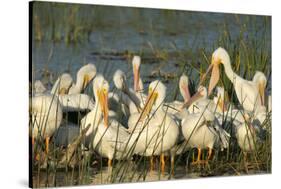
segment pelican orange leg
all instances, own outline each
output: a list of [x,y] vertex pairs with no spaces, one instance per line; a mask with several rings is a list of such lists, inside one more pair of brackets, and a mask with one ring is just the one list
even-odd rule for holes
[[112,160],[110,159],[108,159],[108,167],[112,167]]
[[163,152],[160,156],[161,168],[161,173],[164,174],[165,170],[165,157]]
[[48,156],[49,150],[49,145],[50,137],[46,137],[45,141],[46,149],[46,153]]
[[193,161],[192,164],[197,164],[201,163],[201,155],[202,151],[201,153],[201,148],[197,148],[198,152],[197,159],[194,163]]

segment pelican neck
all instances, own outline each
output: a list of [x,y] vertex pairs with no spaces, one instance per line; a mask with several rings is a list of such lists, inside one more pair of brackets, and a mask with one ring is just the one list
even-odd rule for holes
[[226,74],[230,81],[233,83],[235,78],[236,78],[237,74],[232,70],[230,59],[229,58],[227,59],[223,61],[222,61],[224,68]]

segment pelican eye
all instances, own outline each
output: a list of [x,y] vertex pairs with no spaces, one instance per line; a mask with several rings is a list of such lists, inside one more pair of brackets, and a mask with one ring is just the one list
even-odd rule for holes
[[221,58],[217,57],[212,56],[214,57],[212,57],[212,62],[214,65],[218,65],[222,63]]

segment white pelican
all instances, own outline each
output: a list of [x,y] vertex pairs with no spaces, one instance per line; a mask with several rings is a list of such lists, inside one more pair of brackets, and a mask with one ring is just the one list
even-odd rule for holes
[[134,79],[134,91],[137,92],[143,91],[143,85],[142,81],[140,77],[140,70],[141,60],[140,56],[137,56],[135,55],[132,60],[133,71]]
[[139,99],[133,91],[129,89],[127,83],[126,76],[123,71],[122,71],[118,69],[114,74],[113,78],[114,84],[117,90],[109,93],[109,105],[110,109],[111,109],[117,113],[118,120],[121,121],[122,124],[127,125],[130,115],[140,112],[141,108],[140,107],[140,101]]
[[[241,148],[244,153],[244,155],[248,152],[252,151],[254,148],[257,141],[257,138],[264,134],[264,130],[261,126],[263,122],[266,118],[266,110],[265,106],[257,106],[254,112],[251,112],[243,110],[235,109],[229,103],[228,108],[228,109],[226,115],[227,116],[225,120],[230,121],[231,121],[233,127],[235,132],[239,147]],[[218,94],[220,94],[220,96],[215,98],[218,99],[218,106],[221,107],[225,107],[227,103],[224,99],[224,89],[219,87],[217,87]],[[221,116],[217,118],[221,121]],[[251,115],[252,117],[249,116]]]
[[[186,109],[183,108],[184,103],[188,102],[189,98],[190,100],[190,95],[188,87],[188,78],[184,73],[180,78],[179,82],[179,86],[180,92],[184,100],[184,102],[178,101],[174,101],[169,103],[165,103],[163,109],[164,112],[166,112],[172,116],[171,118],[175,120],[179,128],[179,130],[181,130],[180,125],[180,120],[188,113]],[[183,153],[189,149],[188,145],[185,144],[184,137],[180,133],[178,139],[177,143],[169,152],[165,153],[171,157],[171,171],[173,175],[174,169],[174,159],[175,155],[179,155],[179,154]],[[137,112],[136,114],[131,116],[130,119],[129,126],[135,126],[135,124],[138,120],[139,119],[139,115]],[[129,127],[132,131],[133,127]]]
[[184,117],[188,115],[190,113],[184,108],[184,104],[188,102],[190,99],[190,94],[188,84],[188,77],[184,74],[182,74],[179,81],[179,85],[180,93],[183,98],[184,101],[174,101],[170,103],[165,103],[165,106],[168,106],[167,113],[172,114],[179,128],[179,135],[178,140],[176,145],[171,149],[169,154],[171,163],[171,173],[173,176],[174,172],[174,159],[176,155],[179,155],[185,152],[190,149],[190,148],[185,139],[181,131],[181,120],[185,118]]
[[[212,113],[213,113],[220,125],[221,125],[226,121],[233,120],[231,121],[237,120],[241,121],[239,123],[244,119],[243,112],[243,111],[234,108],[233,104],[227,103],[228,96],[224,93],[224,89],[220,87],[217,87],[217,96],[215,96],[213,100],[208,99],[207,90],[204,86],[199,86],[198,91],[195,95],[192,96],[190,100],[186,103],[185,103],[184,107],[188,106],[188,110],[189,114],[193,114],[195,113],[199,114],[207,110]],[[181,116],[184,118],[187,116]]]
[[88,63],[90,64],[85,65],[82,67],[80,69],[77,73],[77,75],[76,80],[77,80],[75,84],[73,82],[73,84],[69,90],[68,94],[80,94],[87,86],[91,80],[95,77],[96,73],[97,73],[96,68],[94,64]]
[[46,88],[43,83],[39,80],[36,80],[34,83],[34,93],[37,94],[41,94],[45,93],[47,89]]
[[68,94],[64,95],[59,95],[58,97],[63,109],[63,112],[74,112],[81,111],[92,110],[94,107],[94,100],[89,96],[85,94]]
[[62,109],[58,100],[56,96],[46,95],[42,95],[40,96],[36,96],[31,98],[30,107],[31,120],[30,127],[30,132],[29,134],[32,139],[32,143],[34,146],[35,141],[39,138],[41,137],[45,139],[45,150],[48,155],[49,147],[49,143],[50,137],[52,137],[54,133],[59,127],[61,123],[62,119]]
[[71,75],[67,73],[63,73],[62,75],[58,77],[58,78],[55,82],[51,90],[52,91],[47,91],[46,87],[43,84],[40,80],[36,80],[34,84],[35,94],[36,95],[49,94],[53,94],[57,95],[62,94],[67,94],[69,89],[71,86],[73,81]]
[[[140,76],[140,70],[141,60],[140,56],[134,56],[132,62],[133,71],[134,91],[135,95],[136,95],[140,102],[141,107],[143,106],[147,96],[143,94],[143,85],[142,80]],[[131,94],[132,93],[134,92],[130,90]]]
[[182,102],[177,100],[169,103],[165,103],[165,105],[169,107],[167,111],[171,114],[176,115],[180,112],[182,111],[186,111],[183,108],[184,103],[187,103],[190,99],[190,94],[188,86],[189,86],[188,78],[184,73],[180,78],[179,83],[179,87],[181,96],[182,96],[184,101]]
[[222,115],[223,114],[232,117],[232,118],[241,122],[245,121],[244,120],[244,116],[245,110],[235,108],[234,105],[229,102],[229,98],[223,87],[216,87],[217,94],[214,96],[213,100],[216,105],[217,103],[217,112]]
[[211,112],[207,109],[206,109],[202,111],[204,112],[195,113],[187,115],[182,121],[182,132],[190,147],[194,147],[198,149],[198,156],[197,161],[192,163],[199,163],[206,162],[206,161],[202,161],[200,160],[201,156],[201,150],[204,149],[209,148],[207,162],[211,157],[213,147],[218,147],[222,149],[227,148],[228,148],[230,135],[223,129],[220,126],[217,120],[214,115],[215,114]]
[[[220,122],[221,124],[223,120],[221,119],[227,120],[231,120],[235,126],[236,123],[236,125],[245,121],[245,114],[248,112],[242,109],[237,109],[234,105],[229,102],[229,100],[228,96],[223,87],[216,87],[217,93],[213,100],[217,107],[216,117],[220,120]],[[234,121],[239,121],[237,122]]]
[[208,98],[207,90],[206,87],[200,85],[198,88],[197,93],[192,96],[192,98],[183,106],[189,106],[188,109],[189,113],[196,113],[201,112],[205,109],[208,108],[209,110],[210,111],[216,114],[224,114],[228,109],[232,109],[233,107],[232,105],[227,103],[228,97],[226,93],[225,95],[224,88],[220,87],[216,87],[217,91],[217,95],[215,96],[214,96],[213,100],[209,99]]
[[[212,71],[208,92],[209,95],[219,80],[219,64],[223,64],[225,72],[227,76],[234,86],[235,91],[238,99],[243,108],[248,111],[252,111],[256,108],[255,107],[260,105],[264,105],[264,92],[266,83],[262,82],[258,84],[254,81],[249,81],[244,79],[238,75],[232,70],[231,65],[230,58],[226,50],[220,47],[216,49],[212,55],[212,59],[211,64],[208,69],[206,73],[203,77],[200,83],[204,80],[207,73],[212,69]],[[260,71],[258,75],[264,75]]]
[[62,75],[58,77],[58,78],[54,84],[51,90],[51,94],[60,95],[68,94],[68,92],[73,83],[73,80],[70,74],[66,73],[63,73]]
[[112,166],[112,158],[119,159],[127,157],[120,151],[116,151],[116,146],[122,144],[129,134],[123,126],[114,119],[109,119],[108,99],[109,85],[102,75],[97,75],[93,83],[93,88],[96,101],[95,105],[92,111],[87,114],[81,121],[81,129],[85,129],[90,123],[90,127],[86,133],[86,140],[90,141],[89,147],[98,152],[102,156],[108,158],[108,167]]
[[128,86],[125,73],[122,71],[118,69],[114,74],[113,79],[115,86],[115,87],[121,92],[117,94],[118,97],[121,102],[128,107],[130,114],[131,114],[139,112],[140,106],[140,101],[136,95],[128,88]]
[[147,156],[160,155],[161,161],[161,170],[164,174],[165,164],[164,157],[164,153],[166,153],[176,144],[178,137],[179,133],[179,129],[177,125],[173,119],[163,109],[163,104],[166,94],[166,87],[158,80],[152,82],[149,86],[149,90],[147,100],[144,107],[142,113],[137,115],[139,119],[134,119],[133,121],[129,121],[134,117],[130,117],[128,122],[130,131],[133,133],[129,137],[129,141],[127,145],[129,149],[132,149],[135,154],[138,154],[143,156]]
[[208,99],[207,91],[206,87],[200,85],[198,88],[197,92],[191,97],[189,101],[188,101],[182,106],[184,107],[188,107],[188,112],[192,114],[193,113],[198,113],[202,112],[206,109],[210,109],[208,110],[214,113],[218,112],[217,104],[215,104],[213,100]]
[[120,70],[119,69],[114,73],[113,78],[114,84],[117,90],[113,90],[115,91],[109,93],[108,98],[108,102],[109,108],[115,112],[116,112],[118,119],[123,125],[127,125],[127,122],[130,115],[130,112],[134,110],[135,106],[129,98],[123,91],[127,89],[126,77],[124,73]]
[[[234,108],[234,106],[228,102],[228,97],[226,93],[225,95],[224,88],[220,87],[216,87],[217,92],[217,96],[215,96],[213,100],[214,100],[215,104],[217,104],[218,111],[217,112],[226,116],[228,116],[242,123],[245,121],[245,115],[243,114],[252,114],[251,117],[253,118],[253,122],[256,126],[257,125],[261,126],[264,121],[265,121],[267,116],[266,107],[264,106],[256,106],[255,110],[252,112],[241,110]],[[257,75],[256,73],[255,77]]]
[[[73,82],[71,75],[67,73],[63,73],[57,80],[52,88],[51,93],[57,95],[62,106],[63,110],[63,112],[78,111],[82,111],[89,110],[93,109],[94,103],[93,99],[89,96],[85,94],[79,94],[81,93],[77,89],[79,88],[78,85],[74,85]],[[77,76],[78,83],[81,83],[82,78],[84,77],[83,86],[81,90],[85,88],[86,86],[92,79],[95,75],[95,66],[91,64],[86,64],[88,65],[84,66],[78,71]],[[77,92],[73,93],[74,89]]]
[[260,141],[263,140],[263,139],[265,135],[265,130],[257,124],[254,123],[256,122],[251,121],[251,119],[247,113],[245,113],[244,116],[244,122],[243,122],[239,124],[233,124],[235,136],[236,136],[238,144],[243,153],[245,167],[247,172],[248,172],[247,159],[247,154],[250,153],[251,153],[257,150],[257,146]]
[[256,132],[253,125],[250,123],[248,114],[243,114],[245,115],[244,120],[241,124],[237,125],[238,124],[234,125],[235,127],[235,132],[237,140],[239,146],[242,150],[244,152],[249,152],[254,150],[255,149],[255,145],[257,140],[256,136]]
[[[218,103],[218,107],[220,107],[226,111],[229,111],[224,114],[228,117],[224,120],[231,121],[235,131],[236,131],[236,138],[238,139],[238,143],[240,147],[243,151],[249,151],[251,147],[253,150],[254,144],[255,142],[256,144],[256,134],[258,133],[262,133],[263,129],[261,126],[263,122],[266,118],[266,107],[264,106],[257,106],[253,113],[245,110],[238,109],[234,109],[234,107],[225,100],[224,91],[224,89],[220,87],[217,87],[217,92],[218,96],[214,98]],[[255,80],[254,78],[253,81]]]

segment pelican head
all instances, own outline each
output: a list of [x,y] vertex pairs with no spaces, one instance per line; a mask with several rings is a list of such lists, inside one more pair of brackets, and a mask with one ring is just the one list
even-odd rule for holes
[[73,82],[73,80],[70,74],[66,73],[64,73],[60,76],[59,76],[54,85],[51,91],[51,94],[55,94],[62,95],[67,94]]
[[134,56],[132,62],[133,69],[134,81],[134,89],[135,91],[139,91],[140,89],[139,80],[140,82],[140,68],[141,60],[140,56]]
[[184,108],[188,107],[196,101],[200,99],[206,99],[208,95],[207,96],[207,91],[206,87],[205,87],[201,85],[200,85],[197,90],[197,91],[188,101],[183,104],[182,108]]
[[43,84],[40,80],[36,80],[34,84],[34,89],[35,93],[44,93],[46,90],[45,86]]
[[130,92],[128,87],[127,84],[126,76],[124,72],[118,69],[114,74],[113,79],[114,83],[116,88],[120,90],[124,93],[127,94],[131,101],[136,105],[138,109],[142,109],[139,106],[139,104],[140,102],[136,100],[136,98],[132,96],[131,92]]
[[201,85],[200,85],[197,90],[197,92],[201,98],[205,98],[203,99],[207,98],[208,94],[207,96],[207,91],[206,87],[205,87]]
[[77,81],[78,79],[80,83],[81,81],[82,86],[82,90],[84,90],[90,82],[95,76],[97,72],[96,67],[94,64],[89,63],[80,68],[78,72],[77,73]]
[[160,81],[158,80],[154,80],[156,81],[151,82],[149,86],[148,96],[144,107],[141,120],[147,115],[150,113],[151,109],[154,109],[155,111],[159,108],[162,108],[159,106],[161,106],[166,96],[166,88],[164,84]]
[[70,87],[71,87],[73,80],[70,74],[66,73],[65,73],[61,75],[60,79],[61,81],[60,80],[59,94],[67,94]]
[[189,87],[188,89],[189,83],[188,78],[185,74],[181,74],[183,75],[181,76],[179,82],[179,86],[180,92],[184,99],[184,103],[185,102],[189,101],[190,97]]
[[257,85],[259,93],[259,97],[260,95],[262,105],[264,105],[265,97],[265,90],[267,82],[266,76],[264,75],[265,74],[259,71],[257,71],[254,76],[253,79],[253,83],[254,81]]
[[106,81],[102,75],[97,75],[95,79],[94,80],[93,85],[93,89],[97,105],[100,107],[103,115],[104,120],[104,124],[107,128],[108,124],[108,111],[109,113],[108,104],[108,99],[109,85],[107,81]]
[[113,79],[115,85],[117,89],[118,89],[122,91],[126,91],[128,89],[127,87],[126,80],[126,76],[124,72],[118,69],[114,74]]
[[225,64],[225,62],[226,62],[230,59],[228,53],[224,48],[220,47],[218,48],[213,52],[212,56],[212,60],[211,64],[217,64],[217,65],[221,64]]
[[210,70],[212,70],[210,82],[208,90],[208,94],[210,95],[212,91],[218,82],[219,80],[220,74],[219,69],[219,65],[222,64],[226,64],[230,62],[230,58],[227,52],[224,48],[220,47],[213,52],[212,57],[211,63],[206,72],[203,76],[200,82],[200,84],[205,80],[206,76]]

